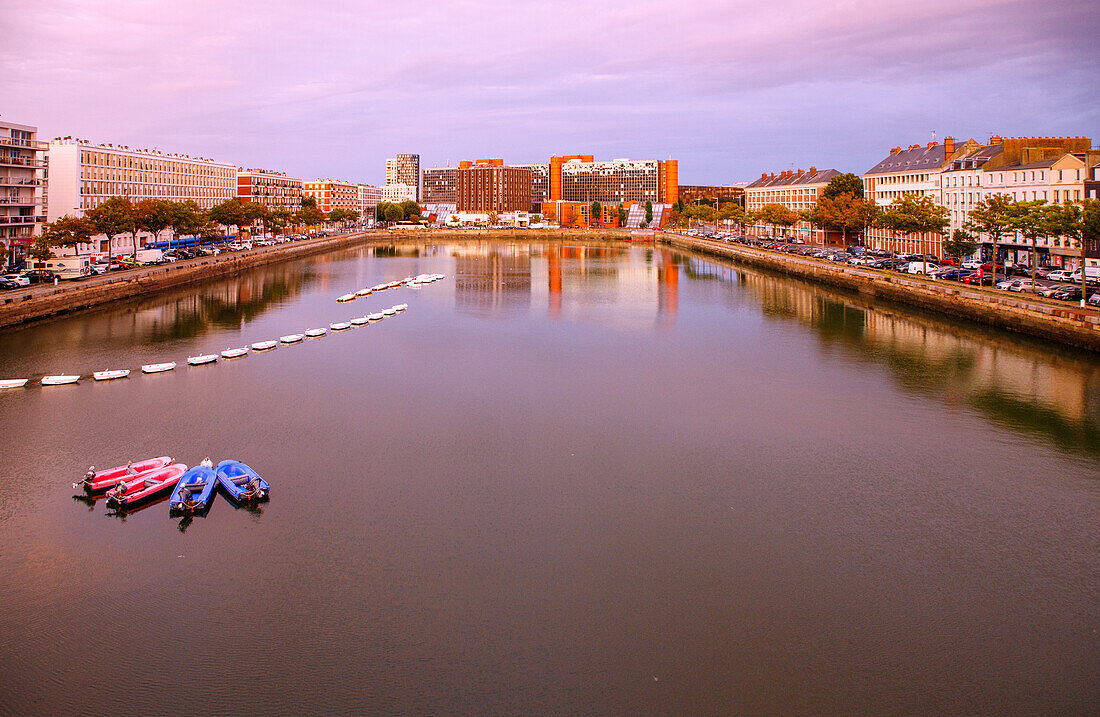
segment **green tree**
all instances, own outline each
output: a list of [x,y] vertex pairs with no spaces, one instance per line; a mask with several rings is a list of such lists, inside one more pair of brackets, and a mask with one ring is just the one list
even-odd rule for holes
[[771,225],[781,227],[783,236],[786,241],[787,230],[797,222],[799,218],[798,214],[784,205],[776,203],[769,203],[760,208],[758,215],[759,220]]
[[832,179],[821,192],[819,199],[824,198],[832,198],[847,194],[853,196],[863,198],[863,182],[861,178],[854,174],[850,173],[845,173],[837,176]]
[[318,204],[316,198],[311,195],[303,195],[301,201],[301,208],[304,209],[310,208],[315,209],[319,209]]
[[951,234],[950,238],[945,238],[943,242],[943,250],[945,255],[950,256],[954,258],[961,263],[964,258],[973,254],[978,246],[978,243],[972,234],[965,229],[956,229]]
[[421,212],[419,204],[412,200],[405,200],[400,205],[403,219],[415,221],[419,220]]
[[77,217],[66,215],[44,226],[41,235],[42,240],[41,245],[34,248],[46,250],[46,256],[35,255],[35,257],[44,260],[53,255],[48,250],[54,246],[73,247],[75,253],[79,256],[79,244],[88,243],[93,235],[97,233],[94,223],[85,217]]
[[[108,248],[112,239],[119,234],[134,232],[136,226],[134,206],[128,198],[115,196],[106,200],[98,206],[86,211],[85,215],[94,225],[97,233],[105,234],[108,240]],[[134,251],[136,257],[136,240],[135,238]]]
[[281,207],[270,212],[270,227],[273,232],[278,232],[283,230],[290,224],[293,219],[292,213],[285,208]]
[[498,224],[500,220],[498,212],[493,211],[488,212],[488,225],[494,226]]
[[920,235],[922,260],[924,271],[927,275],[927,254],[925,244],[928,233],[941,233],[949,223],[949,213],[947,209],[937,204],[930,197],[924,196],[904,195],[895,199],[880,215],[879,221],[882,226],[905,236]]
[[1034,293],[1038,289],[1034,282],[1037,265],[1037,247],[1038,241],[1060,233],[1059,220],[1060,208],[1047,204],[1047,200],[1034,200],[1032,201],[1019,201],[1014,204],[1010,213],[1010,226],[1026,240],[1030,242],[1031,248],[1030,257],[1030,265],[1032,281],[1031,288]]
[[346,219],[346,210],[339,208],[334,208],[329,214],[328,221],[338,224],[343,223]]
[[802,218],[823,231],[838,230],[842,232],[844,245],[848,246],[848,233],[860,234],[878,218],[879,210],[875,204],[857,195],[849,193],[842,193],[820,198],[811,209],[804,213]]
[[207,219],[204,213],[194,199],[178,202],[170,202],[171,223],[174,233],[177,237],[185,236],[197,236],[207,223]]
[[646,200],[645,205],[645,222],[647,227],[652,223],[653,219],[653,204],[651,200]]
[[591,224],[598,227],[601,223],[602,217],[602,205],[597,201],[592,201],[590,208],[590,212]]
[[153,237],[154,244],[159,241],[160,233],[173,224],[173,207],[171,202],[159,199],[145,199],[138,202],[135,206],[135,222],[138,229],[149,232]]
[[384,210],[384,217],[386,221],[392,222],[401,221],[404,215],[401,207],[396,204],[388,203]]
[[224,227],[224,236],[228,237],[230,227],[235,226],[239,228],[246,222],[246,218],[242,204],[238,198],[232,198],[213,206],[207,213],[208,218],[213,222]]
[[620,203],[617,208],[618,223],[620,227],[626,227],[627,217],[628,213],[626,208]]
[[1012,196],[996,194],[978,202],[968,214],[963,228],[978,237],[984,234],[990,239],[992,246],[992,261],[994,269],[994,280],[996,280],[996,268],[998,261],[998,245],[1003,237],[1011,231],[1011,217],[1012,207],[1015,202]]

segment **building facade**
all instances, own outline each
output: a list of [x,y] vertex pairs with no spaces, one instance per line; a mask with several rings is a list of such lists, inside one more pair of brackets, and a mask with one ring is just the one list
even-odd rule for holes
[[729,185],[714,186],[694,185],[679,185],[678,190],[679,201],[685,205],[692,204],[722,204],[734,202],[744,207],[745,203],[746,183],[736,183]]
[[357,185],[359,193],[359,210],[361,218],[372,220],[376,206],[383,201],[383,194],[382,189],[376,186],[360,184]]
[[[147,199],[178,201],[194,200],[203,211],[237,196],[237,166],[205,159],[109,144],[92,144],[85,140],[66,137],[53,140],[48,144],[47,167],[47,221],[53,221],[67,215],[80,216],[114,196],[127,197],[134,203]],[[129,253],[133,248],[133,238],[125,235],[115,236],[108,244],[106,235],[98,235],[91,243],[77,248],[80,252],[116,255]],[[144,245],[148,235],[138,235],[139,248]]]
[[457,195],[457,175],[458,169],[453,167],[438,167],[436,168],[426,168],[421,171],[421,202],[434,204],[436,203],[455,204]]
[[417,191],[416,186],[406,184],[396,183],[394,184],[388,184],[380,188],[382,193],[382,197],[383,201],[393,203],[400,203],[406,201],[416,201]]
[[[942,144],[934,141],[924,145],[912,145],[905,149],[898,147],[893,148],[888,156],[862,175],[864,186],[864,197],[882,208],[889,206],[895,199],[904,196],[927,197],[942,205],[941,173],[956,159],[979,148],[978,143],[972,140],[957,145],[953,137],[947,136]],[[937,233],[906,236],[895,235],[892,231],[879,227],[870,227],[865,233],[865,241],[869,248],[911,253],[929,253],[941,256],[943,236]]]
[[521,164],[512,166],[523,169],[529,169],[531,172],[531,204],[530,211],[534,213],[540,213],[543,202],[548,201],[550,190],[550,164]]
[[293,213],[300,210],[303,190],[303,181],[299,178],[289,177],[284,173],[258,169],[243,169],[239,168],[237,172],[237,197],[243,202],[253,202],[261,204],[271,211],[283,210]]
[[678,199],[678,162],[674,160],[638,160],[620,159],[596,162],[590,154],[570,157],[552,157],[549,166],[549,176],[550,201],[598,202],[614,204],[624,204],[649,201],[656,203],[674,204]]
[[37,140],[37,127],[0,122],[0,242],[8,255],[17,254],[39,234],[46,217],[44,194],[44,145]]
[[[778,204],[798,213],[810,210],[815,206],[821,193],[831,180],[842,173],[835,169],[818,170],[816,166],[811,166],[808,172],[801,169],[783,171],[779,173],[762,173],[761,178],[747,185],[744,190],[745,204],[747,212],[759,212],[766,204]],[[808,243],[827,244],[825,231],[814,227],[805,221],[799,220],[791,227],[780,227],[759,221],[755,226],[756,232],[771,235],[781,234],[787,237],[800,239]]]
[[457,212],[504,212],[529,211],[531,207],[531,169],[503,165],[501,159],[488,159],[475,162],[460,162],[457,178]]
[[386,160],[386,185],[401,184],[416,188],[412,201],[419,201],[420,193],[420,159],[418,154],[400,154]]
[[357,184],[327,178],[323,179],[319,178],[311,182],[307,182],[303,189],[303,194],[314,198],[317,202],[318,209],[322,211],[327,218],[334,209],[342,209],[346,211],[360,211],[360,192]]

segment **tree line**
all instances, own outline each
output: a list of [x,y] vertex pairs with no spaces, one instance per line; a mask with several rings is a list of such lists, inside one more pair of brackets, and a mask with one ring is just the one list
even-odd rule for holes
[[[277,232],[289,226],[308,226],[321,224],[326,218],[313,197],[303,195],[301,209],[295,212],[280,208],[272,210],[257,202],[243,202],[237,198],[226,200],[204,211],[194,200],[177,201],[158,199],[144,199],[133,203],[128,197],[115,196],[86,211],[82,217],[68,215],[46,224],[28,252],[33,258],[46,259],[52,256],[51,249],[58,247],[72,247],[78,254],[80,245],[89,243],[93,236],[104,234],[110,239],[127,234],[131,236],[135,256],[138,249],[137,235],[145,231],[158,240],[162,232],[170,228],[178,235],[199,236],[215,239],[219,234],[218,226],[245,228],[261,224],[264,232]],[[331,211],[327,221],[340,224],[358,221],[360,212],[338,208]]]

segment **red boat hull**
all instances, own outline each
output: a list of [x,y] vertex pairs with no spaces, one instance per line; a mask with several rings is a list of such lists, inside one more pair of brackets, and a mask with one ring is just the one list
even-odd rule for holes
[[168,455],[146,460],[96,472],[90,477],[86,476],[81,483],[86,493],[90,495],[100,494],[126,480],[134,479],[140,474],[165,467],[172,463],[172,459]]
[[171,492],[187,469],[186,465],[178,463],[146,472],[120,483],[107,493],[107,504],[123,509],[137,505],[154,498],[166,495]]

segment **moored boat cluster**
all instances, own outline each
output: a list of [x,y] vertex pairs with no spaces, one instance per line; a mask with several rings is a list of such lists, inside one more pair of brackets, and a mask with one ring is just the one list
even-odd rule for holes
[[146,505],[171,494],[169,505],[170,512],[189,513],[201,512],[208,508],[217,488],[235,504],[253,503],[269,498],[270,485],[248,465],[236,460],[223,460],[215,467],[208,458],[189,470],[183,463],[174,463],[171,457],[161,456],[150,459],[98,471],[92,465],[81,480],[72,484],[73,488],[82,488],[89,499],[105,498],[108,507],[123,511]]
[[[187,357],[187,365],[198,366],[215,363],[220,359],[230,360],[245,357],[251,352],[261,352],[274,349],[280,344],[295,344],[307,339],[321,338],[331,331],[336,332],[379,321],[408,309],[408,303],[399,303],[380,311],[343,321],[330,323],[328,328],[320,327],[307,329],[303,332],[285,335],[276,340],[259,341],[243,347],[229,348],[221,352]],[[416,288],[444,278],[444,274],[423,274],[378,285],[339,296],[336,301],[346,302],[384,290],[404,286]],[[74,384],[85,376],[81,374],[62,374],[45,375],[40,381],[43,386]],[[126,378],[132,373],[130,369],[107,369],[91,373],[91,377],[96,381],[108,381]],[[175,361],[140,365],[141,374],[161,373],[174,370],[177,366]],[[0,379],[0,389],[22,388],[28,384],[29,378]]]

